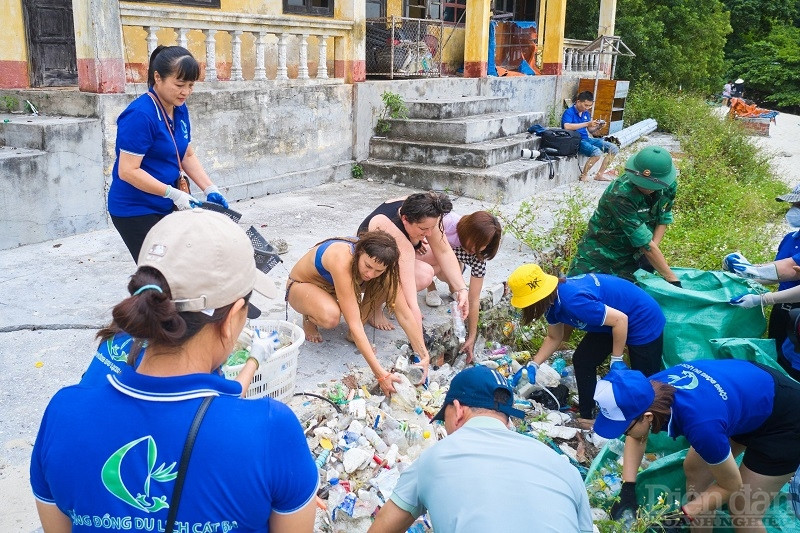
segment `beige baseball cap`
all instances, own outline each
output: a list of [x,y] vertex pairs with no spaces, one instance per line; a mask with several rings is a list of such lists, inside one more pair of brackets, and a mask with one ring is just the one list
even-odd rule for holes
[[[273,280],[256,268],[252,243],[245,232],[235,223],[224,215],[203,209],[192,209],[168,214],[147,233],[140,252],[138,266],[153,267],[164,276],[169,286],[173,300],[179,312],[204,312],[209,315],[216,309],[233,303],[237,300],[255,291],[269,298],[275,298],[279,293]],[[250,302],[248,318],[257,318],[261,311]]]

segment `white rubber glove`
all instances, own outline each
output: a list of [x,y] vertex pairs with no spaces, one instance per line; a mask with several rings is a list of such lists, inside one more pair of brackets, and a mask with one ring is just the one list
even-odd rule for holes
[[769,263],[762,265],[748,265],[740,264],[734,267],[735,271],[735,274],[741,277],[767,283],[774,283],[779,281],[777,267],[775,263]]
[[732,298],[729,303],[738,307],[745,308],[750,308],[762,305],[762,296],[758,294],[745,294]]
[[164,197],[173,201],[178,210],[186,210],[191,209],[199,204],[191,195],[167,185],[167,188]]

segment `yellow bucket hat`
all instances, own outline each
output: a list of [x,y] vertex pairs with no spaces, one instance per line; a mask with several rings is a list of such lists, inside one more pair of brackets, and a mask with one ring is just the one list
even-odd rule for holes
[[512,294],[511,305],[517,308],[526,308],[545,298],[551,294],[558,284],[558,277],[544,273],[540,266],[535,264],[527,264],[519,267],[508,277],[508,284]]

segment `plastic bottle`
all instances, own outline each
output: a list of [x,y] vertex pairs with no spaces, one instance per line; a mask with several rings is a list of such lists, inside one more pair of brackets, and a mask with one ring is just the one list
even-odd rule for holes
[[464,342],[466,338],[466,331],[463,319],[461,315],[461,312],[458,307],[458,303],[454,301],[450,303],[450,310],[453,327],[453,331],[454,335],[458,338],[460,342]]
[[381,438],[371,427],[364,427],[364,435],[368,441],[375,449],[377,453],[381,454],[385,453],[388,449],[388,445]]
[[335,520],[335,510],[344,500],[347,494],[346,490],[340,483],[338,478],[334,478],[330,480],[330,487],[328,495],[328,509]]
[[618,439],[614,439],[607,442],[607,446],[609,450],[617,455],[617,456],[622,457],[624,452],[624,442]]

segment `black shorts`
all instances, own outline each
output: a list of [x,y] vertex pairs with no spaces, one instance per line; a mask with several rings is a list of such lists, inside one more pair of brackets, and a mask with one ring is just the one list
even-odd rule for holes
[[800,384],[775,369],[754,363],[773,377],[775,388],[772,413],[760,427],[749,433],[731,436],[732,440],[747,447],[742,463],[755,473],[767,476],[780,476],[794,473],[800,464],[800,416],[798,416],[797,407],[800,403]]

